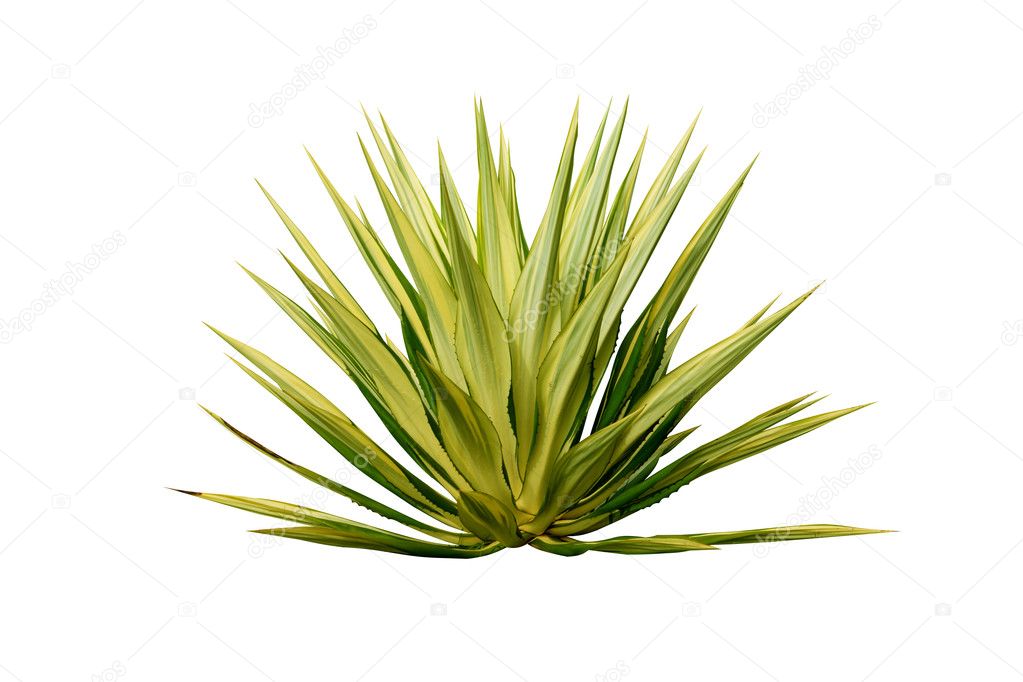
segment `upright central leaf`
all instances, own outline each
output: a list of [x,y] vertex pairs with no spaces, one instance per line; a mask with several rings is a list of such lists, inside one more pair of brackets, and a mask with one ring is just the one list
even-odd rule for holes
[[477,203],[478,224],[477,229],[477,255],[480,266],[493,293],[493,297],[502,313],[506,313],[525,258],[522,241],[518,237],[515,213],[506,201],[505,194],[499,182],[482,105],[476,106],[476,131],[477,157],[479,173]]
[[[509,410],[511,383],[511,361],[507,340],[507,325],[484,276],[457,230],[449,232],[452,263],[453,287],[458,300],[455,340],[456,353],[470,396],[490,420],[498,436],[506,475],[516,495],[520,491],[521,481],[515,455],[515,440]],[[453,200],[444,201],[446,219],[453,222]],[[441,192],[450,192],[450,178],[443,174]]]
[[545,349],[544,340],[548,336],[555,299],[553,288],[558,268],[558,251],[562,232],[578,128],[578,104],[572,117],[547,207],[512,298],[509,320],[509,333],[513,373],[513,391],[517,445],[517,459],[519,470],[524,473],[533,444],[538,417],[536,404],[537,374],[541,356]]

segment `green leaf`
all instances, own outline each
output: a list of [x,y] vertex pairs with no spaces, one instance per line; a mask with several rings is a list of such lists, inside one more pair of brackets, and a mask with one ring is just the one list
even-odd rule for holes
[[647,139],[645,132],[632,162],[609,210],[602,229],[597,233],[592,241],[586,271],[587,277],[585,282],[584,295],[594,287],[615,257],[623,239],[624,231]]
[[538,534],[543,533],[558,514],[571,507],[588,492],[597,481],[608,465],[614,449],[632,418],[627,417],[590,435],[558,457],[553,464],[547,497],[537,518],[523,527]]
[[515,453],[515,438],[508,409],[511,386],[511,361],[506,337],[507,329],[505,321],[495,302],[486,280],[457,232],[453,232],[451,243],[454,288],[458,297],[458,306],[455,339],[455,348],[469,394],[490,420],[497,432],[505,464],[517,495],[519,476]]
[[572,533],[583,527],[590,531],[616,521],[659,502],[699,477],[765,451],[865,407],[861,405],[817,415],[772,428],[764,428],[774,422],[775,416],[780,420],[791,414],[791,408],[771,417],[754,419],[755,425],[745,425],[696,449],[665,467],[649,478],[624,490],[607,502],[585,521],[563,528],[560,532]]
[[529,249],[522,226],[518,203],[515,172],[512,168],[510,150],[502,128],[499,132],[499,139],[498,182],[505,206],[509,214],[510,223],[515,232],[520,262],[524,262]]
[[[675,184],[671,183],[693,133],[697,120],[697,116],[671,154],[638,209],[626,234],[633,237],[632,252],[612,300],[612,309],[617,309],[630,295],[661,236],[690,182],[705,151],[701,151]],[[612,327],[616,325],[614,320],[604,320],[602,336]]]
[[466,528],[476,535],[486,540],[496,540],[506,547],[516,547],[525,544],[526,540],[519,536],[516,516],[513,510],[494,497],[478,491],[465,491],[460,494],[458,499],[459,515]]
[[294,504],[262,498],[254,498],[232,495],[177,490],[180,492],[224,505],[255,513],[306,525],[332,529],[369,541],[417,541],[411,538],[355,521],[317,510]]
[[465,245],[476,243],[476,237],[463,201],[457,189],[441,148],[438,141],[437,149],[439,170],[441,213],[450,250],[453,240],[458,236]]
[[697,550],[712,550],[717,548],[686,536],[674,535],[661,535],[648,537],[624,536],[589,542],[549,537],[538,537],[529,544],[539,549],[564,556],[574,556],[590,551],[594,551],[621,554],[650,554],[673,553]]
[[344,285],[323,259],[304,234],[263,186],[257,180],[257,185],[264,194],[302,251],[338,302],[359,318],[361,322],[375,331],[375,327],[372,322]]
[[729,544],[782,541],[870,534],[887,533],[893,531],[862,528],[848,526],[824,524],[810,524],[806,525],[787,526],[738,531],[696,534],[687,536],[695,541],[713,544]]
[[425,324],[426,315],[419,296],[407,278],[391,257],[364,215],[357,215],[344,200],[307,149],[307,155],[340,214],[364,259],[396,313],[407,317],[417,336],[424,342],[429,338]]
[[649,346],[637,343],[639,339],[659,338],[667,334],[667,327],[671,323],[717,235],[746,178],[752,167],[752,162],[714,208],[680,255],[663,283],[627,336],[618,356],[630,359],[638,355],[634,376],[642,379],[637,383],[628,385],[624,391],[613,369],[607,391],[621,396],[618,401],[608,400],[610,409],[602,408],[597,423],[603,425],[621,417],[633,396],[646,392],[662,357],[661,352],[649,353]]
[[708,216],[679,256],[659,290],[652,300],[649,307],[649,324],[657,330],[668,325],[673,318],[702,265],[743,185],[756,160],[754,159]]
[[[429,474],[440,482],[452,493],[468,486],[458,473],[437,439],[429,423],[418,387],[403,361],[374,333],[339,306],[333,307],[333,313],[346,322],[337,329],[345,336],[335,338],[287,297],[257,276],[249,272],[253,278],[307,333],[320,347],[346,371],[359,387],[394,436]],[[403,415],[401,424],[392,419],[393,414]]]
[[474,558],[492,554],[505,548],[497,543],[489,543],[468,547],[427,542],[401,536],[385,539],[367,536],[361,533],[341,531],[328,528],[306,527],[262,529],[251,532],[279,538],[293,539],[339,547],[365,549],[414,556],[436,558]]
[[793,301],[779,311],[749,327],[744,328],[700,353],[670,372],[655,384],[638,400],[632,411],[641,414],[633,423],[632,431],[637,435],[654,424],[681,404],[691,406],[725,376],[813,293],[813,289]]
[[460,388],[438,370],[424,362],[423,367],[436,395],[436,410],[440,432],[445,448],[459,472],[475,490],[486,493],[513,507],[512,488],[509,484],[504,465],[504,458],[514,462],[514,449],[503,455],[501,443],[493,424],[481,408]]
[[[418,343],[424,347],[429,358],[436,358],[443,371],[459,385],[464,387],[464,380],[456,357],[454,336],[456,327],[457,299],[444,271],[448,266],[447,260],[428,250],[408,217],[389,190],[372,161],[367,149],[363,145],[362,150],[404,258],[421,295],[422,307],[425,311],[428,324],[428,335],[426,339],[416,335]],[[432,239],[432,233],[429,224],[418,228]],[[399,170],[393,170],[392,177],[403,178]],[[418,206],[413,197],[407,197],[406,201]],[[377,138],[377,142],[384,151],[383,141]],[[425,215],[420,215],[420,221],[426,222]]]
[[223,339],[273,381],[276,387],[242,364],[237,363],[248,375],[283,402],[351,463],[371,477],[376,482],[414,506],[444,522],[456,521],[457,515],[453,502],[436,491],[391,457],[350,420],[344,413],[308,384],[258,350],[211,327]]
[[[574,207],[578,201],[592,174],[597,162],[597,156],[600,150],[600,146],[610,113],[611,103],[609,102],[595,133],[590,146],[582,162],[578,167],[578,172],[570,190],[568,201],[568,208]],[[579,104],[578,98],[575,107],[576,114],[578,114]]]
[[483,109],[481,101],[476,107],[476,127],[477,157],[479,173],[477,204],[477,256],[480,267],[492,292],[494,301],[503,314],[507,312],[508,306],[523,264],[524,256],[519,238],[513,223],[513,213],[506,204],[504,194],[498,180],[498,174],[493,157]]
[[551,466],[554,459],[568,445],[580,428],[586,411],[579,408],[588,404],[592,388],[590,384],[592,360],[596,349],[597,322],[602,314],[623,263],[626,251],[622,251],[605,277],[582,303],[549,350],[540,367],[537,391],[537,406],[539,417],[538,436],[526,470],[519,507],[530,513],[537,514],[546,496]]
[[406,515],[338,482],[291,461],[276,453],[234,427],[224,419],[207,408],[200,406],[209,415],[231,433],[271,460],[332,492],[342,495],[353,502],[382,516],[425,534],[446,542],[463,545],[475,545],[481,542],[479,538],[461,533],[457,533],[437,528]]
[[668,370],[677,345],[695,310],[695,307],[684,317],[668,335],[666,338],[661,360],[651,379],[655,382],[661,379],[666,374]]
[[571,120],[547,207],[514,292],[510,306],[508,335],[510,342],[512,372],[512,387],[516,422],[517,456],[519,471],[524,473],[528,456],[531,450],[537,421],[536,396],[537,370],[542,355],[547,349],[545,342],[549,332],[548,320],[555,301],[553,286],[557,272],[558,252],[568,195],[578,128],[578,102]]
[[582,188],[575,203],[570,203],[566,216],[566,226],[562,235],[562,247],[559,251],[559,285],[561,320],[565,325],[580,304],[588,271],[591,248],[597,228],[602,219],[608,196],[612,166],[615,160],[624,127],[628,105],[627,101],[623,111],[608,138],[591,174]]
[[[404,216],[414,230],[418,239],[437,268],[443,272],[449,274],[450,268],[443,229],[438,216],[423,187],[385,121],[381,118],[390,147],[382,139],[368,113],[362,109],[374,140],[399,199]],[[378,176],[363,145],[363,151],[376,181]],[[409,262],[409,266],[416,267],[416,262]]]

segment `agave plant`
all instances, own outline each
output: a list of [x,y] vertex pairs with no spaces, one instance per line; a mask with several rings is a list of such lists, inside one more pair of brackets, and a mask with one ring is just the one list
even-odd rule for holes
[[812,538],[880,532],[848,526],[810,525],[726,532],[577,540],[658,502],[700,477],[802,435],[864,406],[790,419],[817,401],[808,395],[788,400],[673,459],[673,455],[697,427],[675,431],[696,403],[803,302],[809,292],[773,312],[773,301],[719,342],[674,366],[671,359],[692,313],[676,321],[681,304],[753,165],[746,168],[696,231],[657,290],[618,343],[624,307],[699,164],[702,152],[679,174],[680,165],[697,121],[688,127],[635,211],[632,207],[645,136],[619,183],[610,181],[626,119],[624,111],[608,132],[608,112],[577,167],[578,103],[571,119],[545,212],[530,242],[523,229],[508,146],[502,131],[496,159],[481,105],[474,112],[479,181],[473,222],[439,149],[439,203],[430,197],[385,121],[366,120],[390,184],[383,177],[365,144],[361,146],[406,268],[400,267],[357,202],[353,209],[310,155],[313,166],[400,322],[402,346],[386,337],[280,205],[262,189],[321,281],[316,281],[285,257],[312,300],[308,310],[251,272],[260,287],[356,385],[408,459],[405,465],[376,443],[340,409],[302,379],[248,344],[217,331],[252,366],[236,364],[289,408],[351,464],[420,514],[414,517],[277,454],[211,412],[219,423],[264,455],[301,476],[419,534],[415,538],[295,504],[223,494],[189,493],[206,499],[299,524],[291,527],[254,531],[330,545],[434,557],[477,557],[524,544],[563,556],[595,551],[631,554],[711,549],[722,544]]

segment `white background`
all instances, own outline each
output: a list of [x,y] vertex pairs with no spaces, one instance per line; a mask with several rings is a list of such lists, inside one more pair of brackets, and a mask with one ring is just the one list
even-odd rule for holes
[[[0,681],[136,680],[635,679],[790,680],[1013,679],[1023,675],[1020,619],[1022,437],[1018,378],[1023,365],[1021,181],[1023,10],[1006,0],[959,2],[774,3],[722,2],[417,3],[410,0],[338,3],[128,2],[4,4],[0,13],[0,193],[0,318],[6,325],[0,352]],[[711,476],[607,531],[613,535],[748,529],[799,520],[899,529],[900,533],[642,558],[596,554],[568,560],[524,548],[473,561],[426,560],[296,543],[264,544],[244,531],[267,521],[166,491],[171,486],[302,501],[368,521],[369,515],[275,469],[200,413],[193,395],[282,453],[315,468],[347,475],[338,456],[222,358],[223,345],[200,324],[205,319],[267,351],[314,382],[381,441],[385,433],[353,388],[233,265],[238,260],[297,294],[275,249],[297,252],[250,178],[264,180],[391,334],[398,328],[301,151],[308,144],[346,196],[359,195],[382,226],[354,133],[366,130],[356,106],[381,109],[428,179],[439,136],[467,197],[474,197],[472,95],[510,136],[527,225],[538,221],[572,105],[580,97],[584,135],[590,133],[605,102],[633,96],[622,154],[630,154],[648,124],[647,182],[700,106],[705,110],[687,158],[707,143],[710,149],[636,296],[645,301],[701,218],[755,152],[762,155],[688,302],[700,305],[679,353],[693,352],[727,333],[778,292],[793,297],[823,278],[828,283],[691,415],[705,437],[807,390],[832,392],[828,408],[877,399],[878,405],[760,457]],[[345,35],[342,54],[301,92],[284,86]],[[801,70],[820,61],[830,75],[800,80]],[[66,289],[44,301],[47,282],[64,280]],[[269,100],[279,106],[259,121],[251,113]],[[771,101],[784,106],[765,119],[753,115]]]

